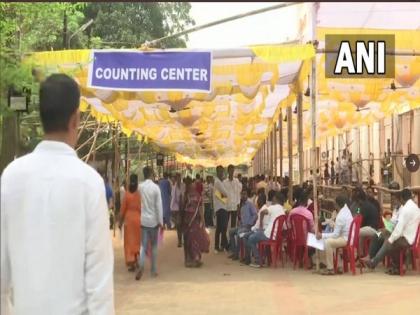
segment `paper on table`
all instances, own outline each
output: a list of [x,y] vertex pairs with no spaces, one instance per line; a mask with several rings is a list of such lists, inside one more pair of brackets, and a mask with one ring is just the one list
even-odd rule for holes
[[308,233],[307,242],[307,246],[315,248],[319,250],[324,250],[324,241],[323,239],[319,240],[316,239],[316,235],[313,233]]

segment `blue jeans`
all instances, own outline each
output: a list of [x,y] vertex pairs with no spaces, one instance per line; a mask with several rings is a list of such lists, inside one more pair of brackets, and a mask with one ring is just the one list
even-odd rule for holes
[[246,250],[247,256],[248,258],[251,253],[255,258],[255,260],[256,264],[260,264],[260,259],[259,254],[258,245],[260,241],[268,240],[269,238],[265,236],[264,232],[262,230],[258,230],[249,235],[248,240],[246,244]]
[[231,229],[229,232],[229,250],[230,250],[232,254],[236,255],[237,257],[239,256],[240,248],[239,243],[240,239],[239,235],[243,233],[247,233],[250,231],[250,227],[246,226],[242,227],[240,227]]
[[149,240],[150,240],[152,251],[151,256],[152,254],[151,270],[152,274],[157,272],[157,252],[158,238],[158,234],[159,228],[157,227],[151,228],[142,226],[141,231],[142,236],[140,252],[139,261],[139,266],[142,271],[144,268],[146,255],[146,251],[148,246]]

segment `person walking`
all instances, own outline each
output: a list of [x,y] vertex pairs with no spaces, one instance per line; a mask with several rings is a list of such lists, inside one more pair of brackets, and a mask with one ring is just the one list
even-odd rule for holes
[[216,167],[216,176],[214,184],[213,195],[213,203],[216,215],[216,221],[215,244],[215,253],[225,250],[227,251],[228,249],[227,231],[229,218],[229,214],[226,209],[227,209],[227,199],[228,193],[223,182],[224,172],[224,168],[220,165]]
[[227,210],[230,218],[231,224],[231,228],[236,228],[237,219],[238,215],[238,209],[240,202],[241,197],[242,185],[237,178],[234,178],[234,171],[235,169],[233,165],[229,165],[227,171],[228,169],[228,177],[223,181],[225,188],[227,192]]
[[144,181],[140,184],[141,206],[142,204],[141,219],[141,245],[138,266],[135,279],[140,280],[143,275],[146,255],[146,251],[150,241],[151,249],[151,277],[158,277],[157,268],[157,255],[158,237],[159,229],[163,229],[163,211],[161,193],[158,185],[153,182],[153,171],[151,167],[147,166],[143,168]]
[[141,227],[141,204],[140,195],[138,189],[138,178],[136,174],[132,174],[130,177],[128,191],[124,195],[121,210],[119,227],[122,228],[124,222],[124,245],[125,261],[129,271],[134,272],[136,267],[136,263],[140,247]]
[[184,242],[184,249],[185,267],[190,268],[198,268],[202,266],[201,256],[200,235],[201,235],[200,230],[204,224],[204,213],[203,209],[202,196],[197,185],[193,184],[191,179],[189,177],[186,182],[186,189],[184,197],[183,195],[184,213],[183,220]]
[[1,180],[1,314],[38,315],[66,315],[83,314],[110,315],[114,314],[113,273],[113,253],[111,236],[109,230],[108,206],[106,199],[103,179],[95,170],[79,159],[74,149],[78,139],[80,90],[76,82],[65,74],[53,74],[41,83],[39,94],[39,107],[44,136],[33,152],[15,160],[4,170]]

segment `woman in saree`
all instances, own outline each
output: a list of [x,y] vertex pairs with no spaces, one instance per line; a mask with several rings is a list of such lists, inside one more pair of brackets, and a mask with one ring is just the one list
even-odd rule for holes
[[124,223],[124,245],[125,261],[129,271],[133,273],[136,267],[137,257],[139,253],[141,237],[141,201],[140,194],[138,190],[138,179],[137,175],[133,174],[130,177],[128,190],[124,195],[121,209],[120,220],[120,230],[123,223]]
[[203,240],[204,208],[203,208],[202,197],[194,183],[193,185],[191,178],[187,178],[183,205],[184,212],[183,219],[184,245],[185,267],[190,268],[198,268],[202,266],[201,257],[202,252],[201,251]]

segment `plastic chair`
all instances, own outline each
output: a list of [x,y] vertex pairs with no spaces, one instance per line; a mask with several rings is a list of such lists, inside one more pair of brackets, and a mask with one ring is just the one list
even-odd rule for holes
[[[348,271],[348,263],[350,264],[350,268],[354,276],[356,274],[356,270],[355,253],[358,253],[359,249],[358,250],[359,244],[359,236],[360,228],[362,221],[362,215],[356,215],[353,220],[351,224],[348,238],[347,245],[344,247],[337,248],[334,257],[334,272],[337,273],[338,265],[338,258],[340,248],[343,252],[343,271],[346,272]],[[362,268],[360,268],[360,272],[362,273]]]
[[283,237],[282,232],[284,223],[286,219],[286,215],[280,215],[275,219],[269,240],[259,242],[260,265],[262,266],[264,257],[265,256],[266,250],[270,249],[272,263],[276,269],[277,267],[277,262],[279,256],[282,262],[282,266],[284,266],[283,259],[282,249]]
[[405,255],[406,257],[407,250],[411,250],[412,265],[412,269],[415,270],[417,269],[416,262],[416,257],[418,257],[420,261],[420,225],[419,225],[417,230],[415,239],[413,245],[412,245],[408,248],[407,248],[400,250],[399,261],[400,259],[400,274],[402,277],[405,273],[404,262]]
[[298,262],[298,250],[303,253],[303,262],[305,267],[309,270],[309,259],[307,242],[308,228],[309,224],[307,219],[303,216],[296,214],[292,214],[290,217],[291,228],[290,229],[291,234],[290,235],[292,260],[294,265],[295,270]]

